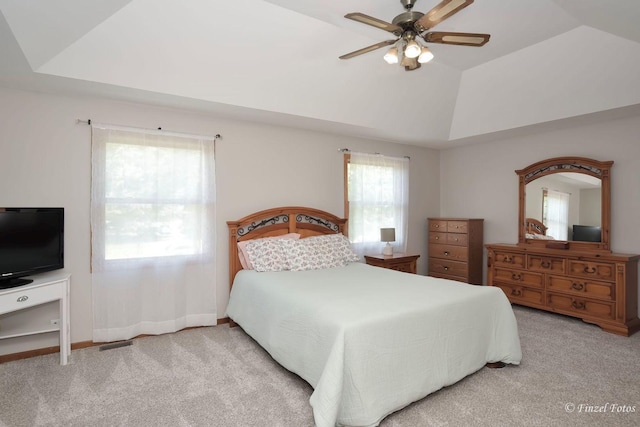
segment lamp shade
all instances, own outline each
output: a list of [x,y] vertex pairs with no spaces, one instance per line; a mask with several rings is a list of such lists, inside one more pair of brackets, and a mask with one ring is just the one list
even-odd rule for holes
[[404,55],[409,58],[416,58],[420,55],[421,51],[421,48],[419,44],[414,40],[409,40],[409,41],[406,46],[404,51]]
[[380,231],[381,239],[379,239],[383,242],[395,242],[395,228],[381,228]]
[[388,63],[390,64],[394,64],[398,63],[398,51],[397,47],[393,47],[392,46],[384,56],[384,60]]

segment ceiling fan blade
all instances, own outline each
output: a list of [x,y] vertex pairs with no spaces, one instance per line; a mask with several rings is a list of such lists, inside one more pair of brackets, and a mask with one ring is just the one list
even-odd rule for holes
[[397,39],[393,40],[389,40],[377,43],[373,45],[354,51],[344,55],[340,56],[339,59],[348,59],[362,54],[367,53],[385,46],[391,45],[397,42],[399,40]]
[[418,20],[414,25],[417,32],[422,32],[431,28],[473,3],[475,0],[444,0],[437,5]]
[[360,13],[349,13],[345,15],[345,18],[376,27],[381,29],[398,35],[402,34],[403,30],[401,27],[373,17]]
[[423,35],[425,42],[457,45],[474,46],[478,47],[482,46],[488,42],[490,38],[489,34],[468,33],[452,32],[430,32]]

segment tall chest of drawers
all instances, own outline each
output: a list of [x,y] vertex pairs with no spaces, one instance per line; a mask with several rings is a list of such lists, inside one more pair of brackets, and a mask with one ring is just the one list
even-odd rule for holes
[[527,306],[580,318],[587,322],[597,324],[605,331],[628,336],[640,329],[640,320],[637,313],[638,299],[638,262],[640,255],[584,253],[543,248],[530,248],[518,245],[492,244],[487,246],[487,284],[501,288],[512,303]]
[[482,284],[483,272],[483,219],[453,218],[428,218],[429,237],[428,252],[428,276],[450,279],[473,284]]

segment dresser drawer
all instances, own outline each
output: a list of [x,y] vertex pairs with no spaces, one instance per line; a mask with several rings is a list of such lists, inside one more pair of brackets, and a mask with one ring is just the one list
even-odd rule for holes
[[519,253],[515,253],[499,251],[494,251],[494,265],[497,266],[508,267],[525,268],[526,260],[525,254]]
[[467,247],[457,246],[453,245],[435,244],[429,244],[429,256],[432,257],[444,259],[450,259],[455,261],[459,261],[466,262],[468,259],[468,251]]
[[453,245],[466,246],[468,245],[469,241],[469,237],[467,234],[453,233],[448,233],[447,236],[447,244]]
[[541,255],[527,255],[527,268],[534,271],[548,272],[564,274],[565,271],[566,259],[547,256]]
[[518,270],[499,268],[495,268],[494,273],[494,280],[516,285],[529,286],[539,288],[543,288],[544,282],[544,278],[542,273],[531,272],[524,270]]
[[537,289],[529,288],[517,285],[512,285],[504,283],[496,283],[494,286],[501,288],[510,301],[516,303],[520,302],[526,305],[532,304],[535,305],[544,305],[544,291],[541,289]]
[[604,282],[599,282],[586,279],[579,279],[568,277],[562,277],[550,275],[548,277],[547,288],[552,291],[566,292],[579,296],[603,299],[611,301],[615,301],[615,292],[613,284]]
[[547,303],[550,307],[559,311],[565,311],[578,314],[581,316],[589,316],[604,319],[615,319],[615,303],[611,302],[597,301],[584,298],[571,296],[552,292],[547,292]]
[[451,275],[455,276],[466,277],[468,272],[468,265],[465,263],[440,259],[436,259],[430,257],[428,265],[429,270],[429,274],[434,273],[445,275]]
[[447,239],[449,234],[445,232],[429,232],[429,243],[439,243],[443,244],[447,243]]
[[450,233],[468,233],[468,223],[465,221],[447,221],[447,231]]
[[447,221],[445,220],[429,220],[429,231],[442,232],[447,232]]
[[569,260],[569,274],[577,276],[600,280],[615,281],[615,264],[611,263],[596,261],[597,262],[577,260]]

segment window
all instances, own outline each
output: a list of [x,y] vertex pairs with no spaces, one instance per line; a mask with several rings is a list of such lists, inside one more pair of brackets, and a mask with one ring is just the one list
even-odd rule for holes
[[131,259],[184,257],[204,254],[210,250],[206,232],[211,226],[208,222],[213,204],[213,142],[193,138],[162,134],[147,134],[128,130],[95,128],[94,133],[94,143],[103,146],[93,164],[102,178],[94,182],[94,206],[104,227],[97,226],[93,231],[101,242],[95,249],[94,255],[106,262]]
[[163,132],[92,125],[92,176],[91,225],[93,321],[93,341],[100,342],[123,340],[142,334],[157,334],[173,332],[186,327],[216,325],[215,270],[215,204],[214,139]]
[[570,194],[553,190],[543,189],[543,222],[548,228],[546,234],[558,240],[567,240],[568,236],[569,216],[569,204]]
[[361,256],[367,253],[379,253],[382,249],[383,244],[380,240],[380,228],[395,228],[396,240],[393,245],[395,251],[405,251],[407,236],[408,202],[409,159],[383,156],[375,154],[354,153],[345,154],[345,214],[348,218],[349,236],[356,252]]

